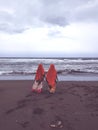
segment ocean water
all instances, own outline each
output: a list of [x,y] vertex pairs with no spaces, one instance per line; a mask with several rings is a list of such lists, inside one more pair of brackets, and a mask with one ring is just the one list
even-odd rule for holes
[[47,71],[50,65],[50,64],[54,64],[58,73],[58,79],[61,80],[73,81],[74,80],[80,80],[85,81],[83,80],[90,81],[98,81],[98,58],[0,58],[0,80],[33,80],[35,76],[36,70],[38,66],[38,64],[42,63],[44,67],[45,71]]

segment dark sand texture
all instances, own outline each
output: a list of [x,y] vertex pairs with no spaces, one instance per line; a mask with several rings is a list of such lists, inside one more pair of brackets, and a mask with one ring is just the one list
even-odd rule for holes
[[32,94],[31,89],[33,81],[0,81],[0,130],[98,130],[98,82],[82,82],[78,81],[74,82],[66,82],[61,81],[57,83],[57,89],[55,94],[49,94],[46,83],[44,83],[44,89],[42,93],[41,94],[33,93]]

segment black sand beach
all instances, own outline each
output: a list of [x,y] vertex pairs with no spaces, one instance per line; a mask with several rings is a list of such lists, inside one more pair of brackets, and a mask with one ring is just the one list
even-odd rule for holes
[[48,89],[46,83],[44,83],[44,88],[42,93],[41,94],[33,93],[32,94],[31,89],[33,81],[29,80],[25,81],[19,80],[21,81],[15,80],[17,81],[0,81],[0,130],[54,130],[60,130],[58,129],[65,130],[98,130],[98,82],[92,81],[84,81],[86,82],[80,81],[69,81],[71,82],[65,81],[61,81],[57,83],[57,89],[55,94],[49,94]]

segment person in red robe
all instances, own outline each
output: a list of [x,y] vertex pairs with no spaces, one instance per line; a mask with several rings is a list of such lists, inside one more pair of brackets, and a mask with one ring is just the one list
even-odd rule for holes
[[57,72],[55,68],[54,64],[51,64],[46,76],[46,80],[48,84],[50,93],[54,93],[56,89],[56,84],[58,79],[57,76]]
[[36,72],[34,83],[32,87],[32,91],[35,92],[33,91],[40,93],[41,93],[43,85],[44,75],[45,77],[45,72],[42,64],[39,64],[39,65]]

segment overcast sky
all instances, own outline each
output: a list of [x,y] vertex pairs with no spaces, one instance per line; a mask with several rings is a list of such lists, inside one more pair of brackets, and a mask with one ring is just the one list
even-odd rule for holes
[[25,56],[36,57],[40,56],[44,57],[49,56],[57,57],[61,56],[66,57],[70,56],[71,57],[75,56],[82,57],[98,57],[98,0],[0,0],[0,56]]

